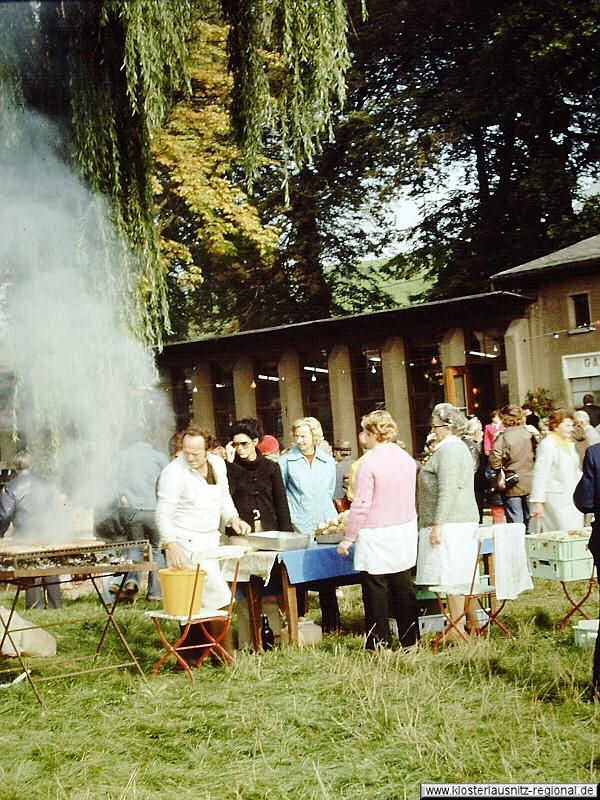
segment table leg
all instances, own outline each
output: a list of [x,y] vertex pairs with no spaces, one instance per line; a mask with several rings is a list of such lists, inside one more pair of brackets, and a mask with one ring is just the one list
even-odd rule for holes
[[467,616],[465,610],[460,616],[455,619],[452,619],[451,615],[444,603],[440,593],[435,592],[439,609],[442,615],[446,620],[448,624],[448,627],[437,635],[432,644],[433,651],[436,652],[440,644],[449,641],[448,635],[452,629],[455,631],[459,638],[466,642],[469,641],[468,636],[457,627],[457,623]]
[[10,623],[14,614],[20,592],[22,588],[21,584],[17,583],[15,596],[12,603],[7,620],[3,622],[0,616],[0,623],[4,628],[1,646],[7,638],[15,653],[21,667],[26,676],[26,678],[34,692],[37,700],[42,707],[44,706],[42,699],[32,678],[29,670],[24,662],[20,651],[13,640],[10,630]]
[[290,583],[286,566],[282,562],[281,567],[282,592],[284,601],[284,605],[288,628],[289,644],[298,645],[298,616],[296,587]]
[[[482,556],[485,572],[488,576],[490,585],[495,587],[495,565],[493,552]],[[497,602],[496,595],[492,594],[490,597],[490,609],[493,614],[496,614],[497,610]]]
[[104,601],[101,590],[97,584],[94,576],[90,576],[91,581],[101,602],[101,603],[107,614],[107,620],[103,629],[94,660],[96,661],[102,649],[109,627],[113,628],[130,658],[133,666],[135,666],[141,677],[145,681],[146,677],[118,624],[114,618],[114,612],[117,605],[120,594],[120,590],[116,595],[112,606],[109,608]]
[[482,636],[489,632],[492,624],[496,625],[507,636],[514,641],[515,637],[498,618],[498,616],[502,611],[507,601],[504,598],[497,607],[495,611],[490,610],[489,613],[483,604],[481,597],[476,597],[477,600],[482,610],[487,614],[487,618],[480,628],[476,629],[476,633],[478,636]]
[[260,589],[262,582],[261,578],[256,576],[251,575],[247,584],[245,584],[245,594],[247,602],[249,618],[249,622],[253,646],[256,652],[260,652],[262,648],[260,625],[262,606]]

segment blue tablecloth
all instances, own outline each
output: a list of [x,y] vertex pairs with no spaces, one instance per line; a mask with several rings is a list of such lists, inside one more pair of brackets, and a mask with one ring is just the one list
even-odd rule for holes
[[346,557],[338,555],[336,545],[316,545],[307,549],[281,552],[278,557],[279,562],[285,564],[291,584],[297,584],[335,577],[358,575],[353,566],[353,547],[351,548],[350,555]]
[[[277,558],[279,562],[285,564],[291,584],[300,584],[330,578],[358,575],[353,566],[353,547],[348,557],[337,555],[337,545],[314,545],[306,549],[280,552]],[[486,555],[493,552],[493,540],[490,536],[482,541],[481,555]],[[490,526],[479,526],[485,528]]]

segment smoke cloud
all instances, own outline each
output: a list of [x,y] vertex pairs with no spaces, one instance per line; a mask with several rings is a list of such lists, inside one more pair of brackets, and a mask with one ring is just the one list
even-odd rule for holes
[[[144,439],[165,450],[173,424],[164,393],[158,389],[153,356],[132,334],[139,301],[134,255],[112,229],[109,210],[103,199],[91,193],[70,167],[66,156],[68,141],[55,123],[25,110],[8,110],[4,102],[5,120],[0,149],[0,296],[3,374],[0,378],[0,428],[13,428],[13,407],[17,408],[17,428],[35,457],[39,469],[50,475],[75,504],[100,507],[107,503],[116,490],[111,481],[111,466],[118,451],[129,442]],[[8,396],[13,374],[15,402]]]

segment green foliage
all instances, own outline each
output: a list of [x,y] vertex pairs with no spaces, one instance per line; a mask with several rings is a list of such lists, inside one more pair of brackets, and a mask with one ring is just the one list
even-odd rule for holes
[[537,389],[528,390],[524,402],[541,418],[547,418],[552,412],[554,407],[553,406],[552,397],[548,390],[540,387],[536,388]]
[[[124,237],[117,265],[107,263],[106,276],[97,275],[99,286],[118,269],[125,287],[120,308],[123,321],[144,343],[159,344],[167,316],[164,272],[157,248],[149,176],[149,143],[151,135],[162,123],[174,92],[185,85],[186,37],[189,12],[188,0],[166,0],[160,3],[106,0],[92,3],[41,3],[36,14],[28,4],[0,8],[0,38],[5,44],[1,57],[0,78],[18,87],[24,104],[51,117],[69,130],[73,143],[69,156],[93,190],[109,199],[116,228]],[[103,231],[107,261],[114,256],[114,232],[106,225]]]
[[140,271],[133,277],[137,290],[131,296],[136,299],[133,330],[147,343],[159,343],[168,315],[163,267],[157,247],[153,213],[154,207],[150,181],[149,145],[152,134],[163,122],[174,92],[184,84],[187,53],[186,36],[190,4],[171,0],[161,3],[129,3],[122,0],[107,0],[100,4],[75,4],[69,11],[76,34],[69,37],[69,73],[71,77],[71,120],[79,168],[92,187],[111,199],[117,227],[134,247]]
[[342,106],[345,95],[345,74],[350,64],[346,39],[347,20],[345,0],[279,0],[275,4],[263,0],[221,0],[225,18],[230,27],[228,41],[229,67],[234,77],[234,88],[231,107],[234,126],[242,147],[245,170],[251,187],[258,174],[267,129],[282,143],[284,176],[290,161],[299,166],[311,161],[320,146],[320,136],[332,133],[332,96]]
[[[158,248],[150,157],[151,140],[164,124],[174,95],[189,88],[187,66],[191,11],[208,20],[216,18],[216,3],[205,0],[166,0],[162,2],[118,0],[104,0],[92,3],[42,3],[36,14],[28,4],[0,18],[0,38],[25,46],[17,59],[8,62],[16,47],[6,48],[0,69],[0,79],[23,87],[24,102],[68,125],[72,134],[74,161],[92,188],[110,200],[116,225],[133,249],[133,259],[125,246],[121,253],[127,287],[122,312],[124,322],[147,344],[160,344],[163,329],[168,329],[166,274]],[[200,121],[198,117],[175,112],[169,127],[179,147],[163,147],[160,179],[167,180],[158,199],[177,195],[195,232],[202,231],[200,246],[166,230],[169,213],[162,220],[171,272],[178,271],[178,301],[185,306],[190,284],[198,286],[201,252],[208,243],[208,260],[224,258],[216,272],[236,271],[241,285],[257,264],[268,268],[276,232],[263,226],[243,192],[229,185],[229,173],[237,168],[238,159],[252,182],[263,162],[261,154],[267,129],[281,141],[285,170],[309,161],[320,146],[320,136],[331,132],[332,98],[344,102],[345,72],[349,63],[346,44],[346,8],[344,0],[223,2],[222,10],[230,24],[229,58],[233,76],[233,120],[242,144],[242,157],[234,153],[230,133],[219,132],[231,150],[225,167],[222,151],[208,163],[216,126],[229,127],[220,108],[214,115],[203,150],[204,178],[196,183],[175,170],[189,166],[195,145],[197,153],[203,128],[196,129],[194,145],[188,138],[187,160],[181,130]],[[241,306],[251,310],[254,304],[250,291]],[[216,317],[219,294],[208,307]]]
[[195,18],[189,39],[191,93],[176,104],[163,131],[153,141],[155,173],[155,196],[159,211],[160,243],[164,260],[169,266],[168,282],[174,339],[249,326],[257,319],[256,297],[265,278],[272,269],[278,234],[275,226],[262,224],[258,209],[242,188],[241,171],[242,157],[234,137],[227,108],[232,88],[232,79],[227,73],[225,44],[227,29]]

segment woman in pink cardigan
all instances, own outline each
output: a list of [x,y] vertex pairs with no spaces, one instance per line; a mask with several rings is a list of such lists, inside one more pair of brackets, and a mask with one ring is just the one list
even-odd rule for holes
[[390,614],[396,618],[401,646],[412,646],[418,641],[418,607],[409,570],[416,564],[418,533],[415,500],[416,478],[416,463],[402,448],[395,444],[397,425],[387,411],[375,411],[362,418],[363,439],[367,455],[357,472],[354,497],[349,514],[346,537],[338,546],[338,553],[347,556],[351,545],[355,542],[354,557],[354,568],[362,573],[362,588],[368,649],[375,649],[377,644],[391,645],[389,622]]

